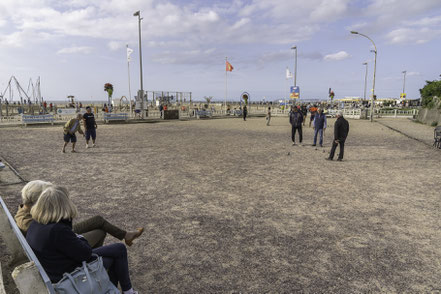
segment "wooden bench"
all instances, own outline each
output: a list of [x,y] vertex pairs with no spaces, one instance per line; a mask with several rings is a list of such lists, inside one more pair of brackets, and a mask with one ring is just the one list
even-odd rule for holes
[[50,123],[53,125],[55,120],[54,115],[50,114],[40,115],[24,115],[23,113],[22,118],[22,125],[23,123],[26,127],[28,125],[26,124],[43,123]]
[[20,230],[2,198],[0,196],[0,229],[1,237],[5,244],[8,252],[12,257],[11,264],[16,266],[12,273],[12,276],[17,287],[20,293],[23,294],[46,293],[55,294],[55,291],[49,277],[43,268]]
[[105,123],[109,123],[107,122],[112,121],[121,120],[128,121],[129,117],[128,113],[104,113],[103,119]]
[[212,112],[209,110],[196,110],[195,113],[195,115],[197,119],[204,118],[211,118],[212,116]]

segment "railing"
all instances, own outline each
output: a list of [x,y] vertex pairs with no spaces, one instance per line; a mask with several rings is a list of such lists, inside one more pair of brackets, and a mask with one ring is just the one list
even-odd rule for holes
[[407,117],[411,118],[417,115],[418,115],[419,110],[418,109],[406,110],[392,109],[394,110],[386,110],[378,109],[373,113],[379,117],[395,117],[393,118],[400,117]]

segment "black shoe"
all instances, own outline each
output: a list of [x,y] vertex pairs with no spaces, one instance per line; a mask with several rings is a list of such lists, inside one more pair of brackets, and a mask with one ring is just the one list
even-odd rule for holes
[[330,161],[334,160],[333,159],[329,157],[327,158],[325,159],[329,161]]
[[342,161],[342,158],[338,158],[337,161]]
[[321,145],[320,143],[320,147],[323,147],[322,143]]
[[312,144],[311,146],[316,146],[316,144]]

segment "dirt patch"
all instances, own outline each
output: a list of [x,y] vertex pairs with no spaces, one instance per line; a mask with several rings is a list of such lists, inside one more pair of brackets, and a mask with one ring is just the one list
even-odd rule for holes
[[[164,293],[309,292],[430,292],[441,288],[441,249],[440,218],[439,167],[441,156],[439,152],[376,123],[351,120],[344,162],[325,162],[330,148],[333,120],[329,120],[330,127],[325,133],[325,148],[312,148],[312,128],[304,127],[304,146],[292,146],[287,118],[274,117],[270,127],[265,126],[265,118],[207,120],[150,124],[99,125],[97,147],[85,150],[83,138],[79,140],[77,154],[61,153],[62,138],[61,127],[27,128],[0,128],[1,151],[26,180],[40,179],[50,181],[67,187],[83,218],[99,214],[126,229],[145,226],[146,232],[128,251],[133,284],[142,292]],[[10,207],[18,207],[21,184],[1,191]],[[117,242],[109,236],[107,242]]]

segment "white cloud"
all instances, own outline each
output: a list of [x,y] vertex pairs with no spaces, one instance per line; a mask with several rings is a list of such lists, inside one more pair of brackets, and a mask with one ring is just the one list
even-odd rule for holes
[[109,49],[113,51],[116,51],[124,47],[126,45],[122,42],[115,41],[111,41],[107,44],[109,48]]
[[412,28],[401,28],[390,31],[386,36],[386,38],[390,44],[420,44],[425,43],[440,36],[441,34],[441,29],[434,30],[427,28],[420,28],[416,29]]
[[91,53],[93,49],[92,47],[83,46],[81,47],[71,47],[63,48],[57,51],[57,54],[78,54],[76,53],[83,54],[89,54]]
[[346,59],[350,57],[350,56],[347,52],[343,51],[339,51],[339,52],[332,54],[325,55],[323,59],[326,61],[338,61]]

